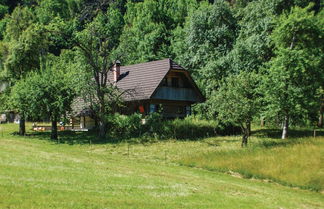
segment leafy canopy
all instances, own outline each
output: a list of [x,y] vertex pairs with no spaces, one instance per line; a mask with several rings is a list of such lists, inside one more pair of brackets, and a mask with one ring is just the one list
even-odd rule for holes
[[284,14],[278,19],[277,26],[271,36],[276,47],[275,56],[269,63],[269,69],[265,72],[264,79],[263,89],[265,93],[265,100],[268,104],[266,107],[266,112],[269,116],[290,117],[294,119],[301,118],[301,116],[307,117],[313,114],[319,106],[319,100],[316,93],[321,85],[324,83],[323,64],[323,31],[321,28],[324,20],[318,21],[313,12],[309,11],[309,7],[305,8],[294,7],[289,14]]

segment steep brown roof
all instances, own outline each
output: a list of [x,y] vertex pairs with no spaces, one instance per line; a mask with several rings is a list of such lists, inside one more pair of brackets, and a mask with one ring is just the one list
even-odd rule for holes
[[[129,101],[130,100],[140,100],[149,99],[162,80],[169,71],[171,69],[175,69],[184,70],[183,68],[174,62],[170,59],[164,59],[162,60],[154,61],[143,63],[125,66],[120,66],[120,74],[119,78],[117,82],[117,87],[125,91],[129,91],[125,95],[125,99]],[[113,77],[111,71],[109,78],[111,82]]]

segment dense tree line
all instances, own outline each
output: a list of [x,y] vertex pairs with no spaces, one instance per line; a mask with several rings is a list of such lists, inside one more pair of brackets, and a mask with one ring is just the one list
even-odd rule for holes
[[[119,102],[118,96],[112,84],[100,81],[99,76],[110,70],[115,60],[120,59],[123,65],[137,63],[170,57],[191,72],[207,99],[205,103],[195,106],[195,112],[206,118],[216,118],[228,121],[241,126],[244,135],[242,144],[246,144],[252,120],[263,120],[283,127],[283,134],[282,138],[286,138],[289,124],[313,125],[320,118],[319,125],[323,125],[323,96],[324,82],[323,57],[324,13],[318,0],[311,1],[307,0],[217,0],[213,1],[195,0],[67,0],[0,0],[0,81],[9,83],[10,87],[0,95],[1,109],[16,109],[23,116],[31,118],[36,116],[30,101],[45,108],[40,113],[52,118],[53,123],[64,116],[64,112],[69,110],[69,105],[74,96],[89,97],[92,93],[100,102],[92,106],[97,110],[100,127],[100,136],[104,136],[107,129],[106,115],[111,113]],[[49,89],[28,88],[36,82],[48,81]],[[45,106],[52,101],[37,96],[45,94],[56,100],[55,107]],[[62,91],[52,91],[49,87],[58,85],[66,89],[67,94],[61,95]],[[27,100],[23,95],[31,92],[36,96]],[[21,123],[21,134],[24,134],[23,125]],[[61,80],[55,84],[55,78]],[[92,84],[91,76],[95,78]]]

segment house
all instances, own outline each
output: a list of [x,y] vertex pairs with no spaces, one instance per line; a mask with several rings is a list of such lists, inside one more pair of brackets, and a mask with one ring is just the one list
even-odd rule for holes
[[[161,60],[125,66],[121,66],[118,60],[109,73],[108,77],[120,90],[132,92],[131,94],[125,94],[123,99],[125,100],[126,107],[120,110],[121,113],[126,114],[131,114],[137,112],[146,115],[155,112],[159,112],[166,118],[183,118],[186,116],[191,114],[191,106],[196,103],[203,102],[205,99],[201,92],[192,78],[189,72],[179,65],[170,59],[165,59]],[[80,125],[80,128],[88,129],[94,127],[95,123],[91,116],[91,111],[86,108],[75,107],[79,105],[74,105],[74,110],[78,109],[72,123],[76,126]]]

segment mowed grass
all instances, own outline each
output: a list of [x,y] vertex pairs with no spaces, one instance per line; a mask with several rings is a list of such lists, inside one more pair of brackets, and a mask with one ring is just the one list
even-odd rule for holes
[[207,151],[212,152],[216,150],[234,150],[239,148],[239,138],[234,137],[223,137],[198,141],[184,141],[180,142],[171,140],[150,144],[139,144],[131,145],[127,143],[111,144],[73,144],[75,145],[61,144],[36,136],[20,137],[9,134],[17,129],[17,125],[0,125],[0,208],[324,208],[323,194],[307,190],[303,190],[257,180],[244,179],[221,173],[179,165],[176,162],[187,156]]

